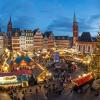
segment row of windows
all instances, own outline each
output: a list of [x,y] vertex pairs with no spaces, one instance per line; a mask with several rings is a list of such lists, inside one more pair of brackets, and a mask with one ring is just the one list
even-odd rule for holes
[[[84,52],[87,48],[87,50],[89,53],[91,48],[92,47],[88,46],[86,47],[84,44],[83,49]],[[79,52],[81,50],[82,46],[79,45]]]
[[21,43],[20,45],[25,45],[25,43]]
[[11,46],[15,47],[19,47],[21,45],[17,44],[14,44]]
[[33,33],[26,33],[26,36],[33,36]]
[[33,44],[33,41],[26,41],[26,44]]
[[21,42],[25,42],[25,40],[21,40]]
[[25,40],[32,39],[33,39],[33,37],[29,37],[21,36],[21,38],[19,38],[24,40],[27,39]]
[[33,40],[33,37],[26,37],[26,40]]
[[25,39],[27,38],[23,36],[23,38],[22,35],[20,39],[26,40]]
[[19,43],[19,41],[15,40],[16,41],[11,41],[14,43]]

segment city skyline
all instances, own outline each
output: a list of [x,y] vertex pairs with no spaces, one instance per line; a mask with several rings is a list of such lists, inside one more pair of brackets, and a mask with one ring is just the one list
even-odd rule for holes
[[72,36],[72,31],[73,17],[75,11],[77,19],[79,26],[79,33],[81,33],[85,31],[87,32],[88,30],[94,36],[96,36],[98,31],[99,31],[99,25],[100,17],[99,8],[100,10],[99,3],[100,1],[98,0],[77,0],[39,0],[22,0],[18,1],[8,0],[2,1],[0,0],[1,1],[0,6],[0,20],[1,18],[0,26],[3,31],[6,31],[7,27],[7,24],[10,17],[11,15],[12,19],[13,27],[17,27],[23,29],[31,29],[33,30],[38,27],[44,32],[45,31],[53,31],[55,35],[67,35]]

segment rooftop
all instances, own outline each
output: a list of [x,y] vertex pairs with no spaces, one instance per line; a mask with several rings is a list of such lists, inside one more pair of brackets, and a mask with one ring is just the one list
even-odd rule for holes
[[69,40],[69,37],[67,36],[55,36],[55,39],[58,40]]
[[84,42],[93,42],[90,32],[83,32],[81,36],[79,37],[79,41]]

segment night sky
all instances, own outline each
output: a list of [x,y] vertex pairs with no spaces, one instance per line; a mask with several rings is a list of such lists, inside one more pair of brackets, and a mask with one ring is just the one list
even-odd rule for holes
[[6,31],[7,27],[7,24],[10,17],[11,15],[13,26],[14,27],[15,27],[23,29],[30,29],[34,30],[36,28],[40,28],[42,32],[47,31],[53,31],[55,35],[67,35],[72,36],[72,29],[73,15],[75,11],[77,18],[77,19],[79,26],[79,31],[80,35],[83,31],[89,31],[94,36],[96,36],[98,31],[99,31],[100,21],[100,0],[0,0],[0,26],[2,30],[2,31]]

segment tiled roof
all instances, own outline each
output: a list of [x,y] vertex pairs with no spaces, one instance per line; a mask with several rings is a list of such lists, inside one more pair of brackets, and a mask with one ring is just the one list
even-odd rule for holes
[[21,57],[17,57],[15,61],[16,61],[17,65],[18,64],[23,60],[28,63],[30,63],[31,59],[27,56],[23,57],[19,56]]
[[33,35],[37,34],[35,33],[39,31],[40,33],[40,29],[39,28],[35,28],[37,29],[33,30]]
[[95,42],[97,41],[96,37],[92,37],[92,41]]
[[12,28],[13,32],[20,32],[20,28],[13,28],[13,30]]
[[79,41],[86,42],[92,42],[93,41],[91,36],[90,32],[83,32],[81,36],[79,37]]
[[44,36],[50,37],[48,36],[52,35],[53,36],[54,35],[52,31],[48,31],[44,33]]
[[71,42],[73,39],[73,37],[68,37]]
[[67,36],[55,36],[55,39],[58,40],[69,40],[69,37]]
[[33,37],[36,33],[37,32],[41,33],[41,34],[44,38],[44,34],[42,33],[41,32],[39,28],[35,29],[33,32]]

